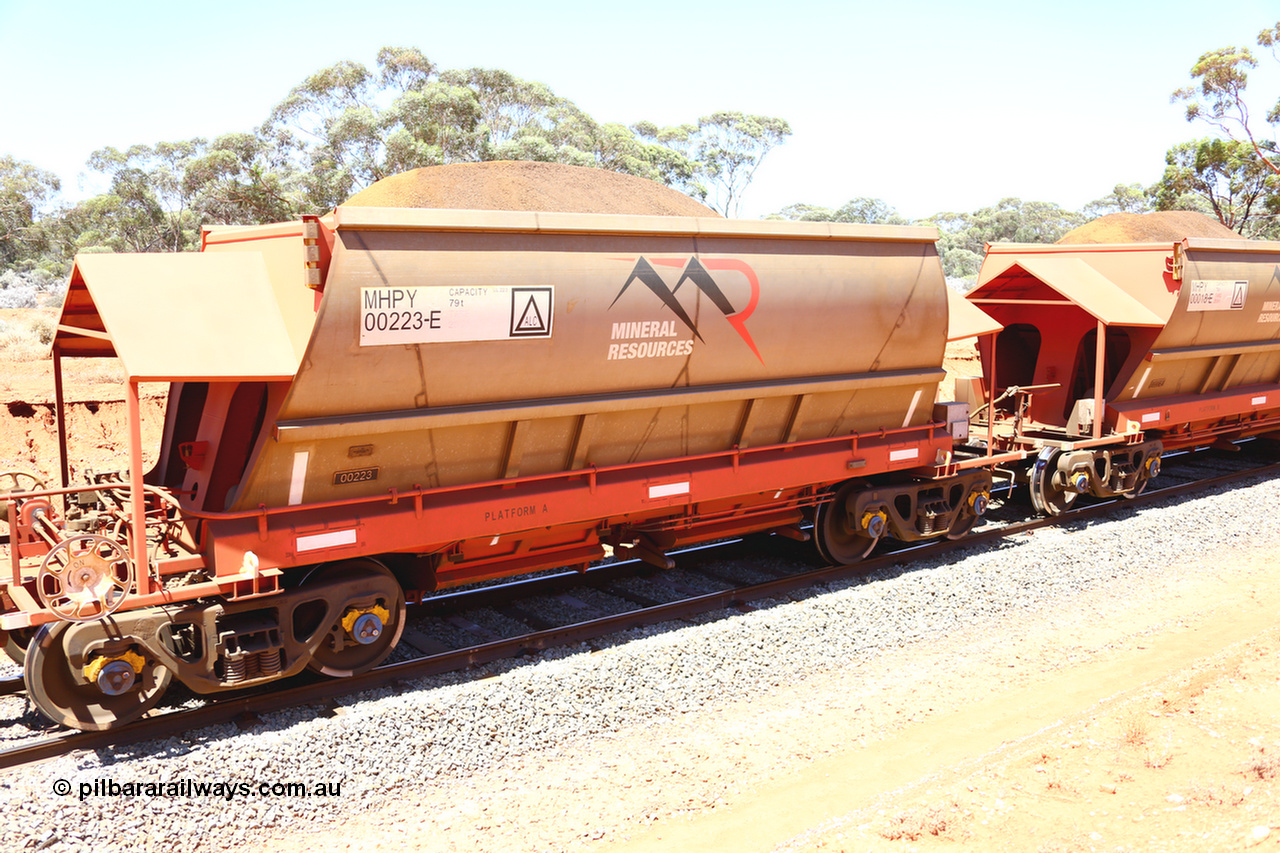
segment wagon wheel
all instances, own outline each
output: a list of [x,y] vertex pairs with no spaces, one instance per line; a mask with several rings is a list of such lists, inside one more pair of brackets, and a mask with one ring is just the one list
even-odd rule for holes
[[45,483],[34,475],[24,471],[0,471],[0,494],[6,494],[12,492],[25,492],[41,490],[45,488]]
[[25,658],[26,651],[32,639],[39,629],[29,627],[12,629],[4,633],[3,651],[13,662],[22,665]]
[[102,618],[120,609],[133,585],[133,567],[124,546],[109,538],[93,534],[78,534],[57,544],[46,555],[37,576],[37,591],[43,604],[61,619],[71,622],[91,622]]
[[976,524],[987,511],[990,501],[989,483],[987,485],[975,488],[964,497],[964,505],[946,535],[947,539],[954,540],[963,538]]
[[1134,489],[1121,495],[1126,499],[1133,499],[1144,492],[1151,479],[1159,475],[1161,467],[1160,455],[1156,453],[1148,456],[1142,461],[1142,470]]
[[303,584],[338,580],[359,582],[355,593],[345,593],[346,599],[307,665],[309,669],[331,677],[347,677],[367,671],[381,663],[393,650],[403,631],[406,618],[406,607],[403,589],[390,571],[380,564],[370,560],[352,560],[319,567],[305,579]]
[[8,522],[8,505],[2,501],[12,492],[27,492],[45,489],[45,483],[32,474],[22,471],[0,471],[0,521]]
[[850,528],[846,508],[847,502],[857,490],[857,484],[850,484],[839,489],[830,499],[816,506],[814,521],[814,542],[821,557],[832,565],[851,565],[861,561],[873,550],[884,530],[882,520],[874,525],[875,533]]
[[1062,477],[1057,476],[1057,461],[1061,451],[1050,446],[1041,450],[1031,470],[1030,479],[1030,492],[1033,505],[1040,514],[1051,516],[1058,516],[1069,510],[1079,494],[1065,487]]
[[[87,731],[101,731],[117,727],[138,718],[158,703],[172,680],[172,673],[165,667],[133,652],[97,667],[92,681],[86,673],[74,671],[67,652],[67,640],[79,626],[66,622],[53,622],[42,627],[28,648],[24,665],[24,679],[29,697],[40,712],[55,723]],[[135,670],[133,661],[140,661],[141,672]]]
[[968,534],[978,521],[978,516],[968,513],[961,513],[946,533],[947,540],[956,540],[961,539]]

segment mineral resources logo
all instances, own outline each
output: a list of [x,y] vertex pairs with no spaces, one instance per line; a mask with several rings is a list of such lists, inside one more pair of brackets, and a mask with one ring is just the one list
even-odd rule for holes
[[[760,362],[764,362],[746,326],[746,321],[755,311],[759,298],[759,281],[753,269],[742,260],[722,258],[643,258],[635,259],[619,259],[634,263],[634,267],[611,305],[610,310],[621,299],[633,282],[638,280],[654,294],[699,341],[704,341],[697,326],[677,297],[677,293],[686,282],[690,282],[715,305]],[[608,360],[673,356],[686,356],[692,353],[693,339],[674,339],[678,333],[677,320],[665,321],[613,323],[611,339],[625,343],[610,343]],[[712,276],[711,271],[741,273],[751,287],[747,307],[737,312]],[[674,286],[670,288],[654,266],[677,268],[683,270]]]

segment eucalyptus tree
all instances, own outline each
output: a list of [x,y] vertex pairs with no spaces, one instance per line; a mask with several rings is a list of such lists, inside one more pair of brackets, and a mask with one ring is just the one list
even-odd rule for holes
[[[344,60],[311,74],[295,87],[274,107],[258,133],[289,157],[301,175],[309,203],[320,210],[335,206],[359,189],[383,176],[382,137],[377,99],[379,88],[378,78],[360,63]],[[393,71],[388,76],[397,78]]]
[[291,219],[302,213],[329,210],[380,178],[424,166],[502,159],[539,160],[609,169],[658,181],[704,201],[713,188],[722,210],[734,213],[762,158],[791,132],[784,120],[722,111],[691,123],[662,128],[648,121],[602,123],[542,82],[526,80],[501,69],[442,70],[417,48],[387,47],[379,51],[375,68],[345,59],[310,74],[288,92],[255,131],[124,148],[103,147],[92,154],[87,166],[105,177],[110,187],[103,193],[50,214],[37,224],[37,211],[46,196],[57,189],[56,178],[24,164],[0,160],[0,265],[9,262],[39,235],[62,258],[79,251],[181,251],[198,247],[202,225],[250,224]]
[[660,127],[654,122],[642,120],[625,127],[610,124],[614,131],[602,140],[602,168],[613,168],[653,180],[682,192],[699,201],[705,202],[709,191],[705,173],[700,163],[693,157],[691,146],[699,127],[693,123]]
[[1109,194],[1086,204],[1081,212],[1086,219],[1093,219],[1116,213],[1130,213],[1139,214],[1152,211],[1153,192],[1138,183],[1117,184]]
[[199,222],[192,205],[193,193],[184,180],[187,167],[203,150],[206,140],[196,138],[191,140],[132,146],[123,150],[107,146],[90,154],[88,166],[110,178],[110,190],[79,205],[87,226],[84,240],[119,251],[180,251],[195,248],[199,241]]
[[707,181],[711,206],[726,216],[738,216],[742,197],[766,155],[791,135],[790,126],[784,119],[759,115],[750,115],[735,111],[718,111],[698,119],[696,132],[688,141],[691,158],[697,162],[699,174]]
[[911,224],[911,221],[899,215],[895,208],[882,199],[866,197],[857,197],[834,209],[803,203],[789,205],[767,218],[784,219],[795,221],[827,221],[872,224]]
[[0,155],[0,269],[26,262],[34,263],[47,248],[48,236],[38,219],[60,189],[60,182],[56,175],[8,155]]
[[[1190,75],[1195,83],[1174,92],[1172,101],[1185,103],[1187,121],[1201,120],[1220,130],[1229,139],[1246,141],[1252,149],[1260,164],[1274,173],[1280,174],[1280,163],[1277,159],[1274,128],[1280,124],[1280,99],[1265,110],[1263,121],[1272,128],[1270,140],[1261,136],[1247,96],[1248,73],[1259,64],[1249,47],[1229,46],[1205,52],[1193,66]],[[1280,60],[1280,22],[1262,30],[1256,36],[1257,45],[1267,50],[1273,59]]]
[[1267,158],[1256,153],[1259,149],[1272,157],[1276,155],[1275,144],[1267,140],[1256,141],[1204,138],[1175,145],[1166,155],[1166,170],[1155,188],[1158,209],[1165,210],[1186,208],[1188,198],[1201,200],[1211,214],[1227,227],[1247,237],[1261,236],[1272,228],[1280,201],[1280,176],[1270,168]]
[[525,80],[505,70],[484,68],[442,70],[414,48],[383,48],[375,71],[353,61],[343,61],[310,75],[277,104],[260,130],[260,135],[289,156],[302,178],[311,206],[323,209],[340,203],[359,189],[387,175],[425,166],[504,159],[546,161],[607,168],[675,184],[686,184],[696,169],[689,158],[669,145],[671,137],[642,123],[632,128],[618,123],[603,125],[542,82]]
[[938,247],[945,273],[949,279],[971,279],[977,275],[988,243],[1007,242],[1032,243],[1052,243],[1087,220],[1084,215],[1049,202],[1027,201],[1010,197],[971,213],[941,212],[920,223],[937,227],[939,231]]
[[183,187],[201,224],[253,224],[287,220],[307,211],[300,177],[268,142],[257,134],[241,132],[224,134],[204,145],[186,162],[183,177]]

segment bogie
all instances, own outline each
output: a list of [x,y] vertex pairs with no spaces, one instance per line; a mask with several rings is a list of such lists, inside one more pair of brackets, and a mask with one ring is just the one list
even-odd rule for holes
[[967,533],[986,511],[993,479],[987,470],[978,470],[957,476],[941,479],[912,478],[898,483],[879,484],[851,481],[832,491],[831,496],[816,507],[814,515],[814,540],[820,556],[832,564],[843,565],[853,564],[867,557],[882,538],[911,542],[943,537],[956,538]]
[[1144,491],[1149,481],[1160,473],[1161,442],[1153,440],[1116,449],[1108,448],[1068,451],[1050,447],[1042,448],[1029,474],[1029,490],[1035,509],[1045,515],[1059,515],[1071,508],[1082,494],[1102,498],[1119,497],[1132,498]]
[[350,676],[377,666],[393,649],[404,626],[405,603],[402,589],[388,570],[370,559],[330,564],[317,570],[306,583],[263,602],[214,603],[130,611],[97,622],[53,622],[41,628],[25,653],[25,682],[37,708],[54,722],[80,729],[104,729],[136,719],[157,704],[174,677],[196,693],[214,693],[256,685],[295,674],[308,667],[334,677]]

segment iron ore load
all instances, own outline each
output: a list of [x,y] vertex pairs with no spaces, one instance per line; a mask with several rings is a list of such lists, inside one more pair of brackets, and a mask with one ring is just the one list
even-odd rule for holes
[[[670,548],[763,530],[808,540],[833,562],[855,563],[885,536],[911,540],[964,533],[984,511],[992,482],[984,457],[957,454],[969,417],[963,406],[934,406],[948,331],[948,297],[930,228],[735,221],[703,217],[345,206],[295,223],[208,231],[202,252],[184,255],[90,255],[77,258],[53,346],[56,375],[63,357],[115,356],[125,368],[130,420],[128,472],[71,485],[64,442],[61,488],[19,482],[5,497],[11,529],[0,619],[12,651],[33,633],[23,657],[27,690],[37,708],[55,722],[83,729],[108,729],[146,713],[175,678],[199,694],[242,688],[311,669],[337,678],[365,671],[387,658],[404,627],[406,604],[441,588],[552,567],[584,566],[612,551],[670,567]],[[156,380],[171,383],[163,439],[156,467],[144,473],[137,385]]]
[[1084,245],[991,244],[970,300],[1004,326],[998,335],[985,335],[980,343],[987,389],[995,392],[995,405],[979,411],[974,432],[989,434],[992,450],[1036,457],[1026,474],[1032,501],[1041,512],[1059,515],[1081,496],[1134,496],[1158,473],[1163,451],[1211,444],[1230,449],[1232,440],[1271,433],[1280,428],[1280,243],[1191,237],[1175,242]]

